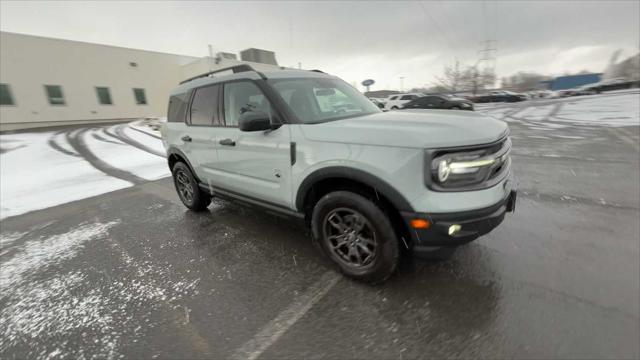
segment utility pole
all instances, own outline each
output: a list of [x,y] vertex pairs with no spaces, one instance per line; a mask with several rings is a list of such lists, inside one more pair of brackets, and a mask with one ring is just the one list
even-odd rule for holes
[[483,82],[485,85],[487,81],[486,76],[491,73],[495,74],[495,70],[497,59],[496,54],[497,50],[497,41],[495,40],[488,39],[480,42],[482,46],[478,53],[478,60],[476,64],[476,72],[481,64],[482,66]]
[[399,77],[400,81],[400,91],[403,92],[404,92],[404,90],[403,81],[405,77],[403,76],[401,76]]

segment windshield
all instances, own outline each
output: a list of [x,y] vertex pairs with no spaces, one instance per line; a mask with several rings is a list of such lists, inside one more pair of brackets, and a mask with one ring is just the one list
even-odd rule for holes
[[293,79],[273,79],[267,80],[295,114],[303,123],[318,123],[381,112],[379,108],[357,90],[342,80],[327,78],[297,78]]

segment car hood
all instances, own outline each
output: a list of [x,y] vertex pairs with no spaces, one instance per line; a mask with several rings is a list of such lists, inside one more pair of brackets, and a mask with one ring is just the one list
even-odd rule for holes
[[508,130],[507,124],[496,119],[476,113],[446,110],[404,110],[377,113],[358,117],[315,124],[302,125],[301,128],[306,138],[313,141],[319,141],[384,146],[422,148],[435,148],[489,143],[497,140],[503,136]]

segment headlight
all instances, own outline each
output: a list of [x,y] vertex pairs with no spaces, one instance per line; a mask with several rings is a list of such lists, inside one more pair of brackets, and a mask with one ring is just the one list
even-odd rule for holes
[[447,161],[448,160],[441,160],[438,165],[438,180],[441,182],[445,182],[447,179],[449,175],[451,170]]
[[508,174],[508,170],[510,166],[510,159],[509,155],[511,144],[509,138],[500,142],[488,145],[471,147],[464,149],[427,151],[427,166],[428,172],[425,176],[427,186],[438,191],[485,188],[491,186],[499,181]]

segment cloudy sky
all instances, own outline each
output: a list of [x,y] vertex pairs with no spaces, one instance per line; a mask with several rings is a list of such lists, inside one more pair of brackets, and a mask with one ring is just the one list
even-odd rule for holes
[[549,1],[514,1],[340,2],[248,2],[100,1],[96,2],[64,1],[32,2],[3,0],[0,4],[0,30],[5,31],[76,40],[203,57],[208,54],[207,43],[217,51],[237,52],[251,46],[275,51],[280,65],[297,67],[299,61],[303,68],[317,68],[339,76],[352,83],[371,78],[377,80],[373,88],[400,88],[400,77],[404,77],[404,89],[431,85],[444,66],[457,60],[466,65],[476,64],[484,40],[495,40],[496,70],[500,78],[522,70],[554,75],[585,70],[602,72],[613,52],[622,48],[624,58],[640,50],[640,1],[585,1],[579,2]]

